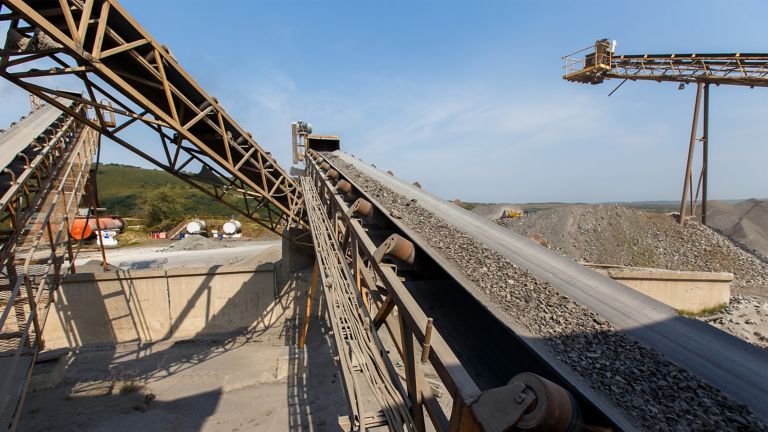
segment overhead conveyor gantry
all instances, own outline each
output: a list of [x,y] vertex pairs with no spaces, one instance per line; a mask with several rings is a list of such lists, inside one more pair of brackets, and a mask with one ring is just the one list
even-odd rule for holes
[[[57,1],[3,0],[0,20],[10,23],[5,45],[0,54],[0,75],[31,93],[66,111],[105,136],[269,229],[282,235],[283,227],[290,222],[303,227],[301,197],[295,182],[266,150],[226,112],[215,97],[210,95],[181,67],[168,48],[160,44],[116,2],[111,0],[63,0]],[[126,137],[125,131],[136,123],[143,123],[159,135],[157,146],[162,148],[163,158],[151,156],[152,151],[139,148]],[[82,94],[59,91],[53,81],[45,78],[70,76],[82,80],[86,92]],[[96,108],[97,119],[91,119],[72,110],[57,101],[58,96]]]
[[[630,55],[615,55],[615,42],[610,42],[606,39],[600,39],[593,45],[563,57],[565,71],[563,79],[578,83],[600,84],[607,79],[623,79],[617,88],[628,81],[678,82],[682,90],[686,84],[697,84],[697,90],[680,209],[680,223],[691,217],[696,217],[698,197],[701,191],[701,222],[707,224],[708,160],[709,138],[709,116],[710,84],[756,87],[768,87],[768,53],[652,54]],[[701,142],[701,165],[695,193],[694,188],[693,161],[697,141]],[[702,136],[698,137],[700,107],[703,107]]]

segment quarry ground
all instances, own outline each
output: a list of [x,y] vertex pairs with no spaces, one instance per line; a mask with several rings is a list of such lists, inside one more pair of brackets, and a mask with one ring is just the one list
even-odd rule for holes
[[[306,348],[302,353],[296,349],[299,325],[305,305],[310,268],[290,275],[275,305],[259,321],[272,323],[234,333],[146,343],[131,343],[82,347],[68,359],[63,380],[53,388],[31,391],[25,403],[19,431],[136,431],[200,430],[205,431],[270,430],[309,431],[338,430],[338,416],[346,414],[346,403],[340,377],[333,359],[330,331],[323,320],[313,313]],[[255,242],[241,241],[236,247],[168,252],[161,251],[169,245],[107,251],[109,261],[126,268],[163,259],[159,266],[163,268],[190,265],[257,264],[279,260],[281,255],[280,242]],[[38,365],[35,370],[42,373],[46,369]],[[98,260],[99,255],[88,259]]]
[[[127,270],[132,269],[191,267],[222,265],[252,265],[257,266],[265,262],[274,262],[280,258],[281,250],[281,240],[213,240],[197,236],[191,236],[181,241],[161,241],[137,246],[106,250],[107,262],[112,266]],[[102,259],[100,251],[89,251],[81,253],[75,263],[79,271],[98,271]]]

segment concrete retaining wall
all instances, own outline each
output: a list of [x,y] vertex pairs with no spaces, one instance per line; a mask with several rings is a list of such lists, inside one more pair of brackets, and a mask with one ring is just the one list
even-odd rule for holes
[[68,276],[54,296],[54,302],[46,324],[44,335],[47,348],[70,347],[98,343],[147,342],[170,338],[187,338],[200,335],[222,333],[271,324],[265,317],[271,309],[276,298],[275,272],[273,267],[254,269],[250,267],[218,266],[210,268],[183,268],[164,270],[123,270],[106,273],[81,273]]
[[660,269],[631,268],[588,265],[619,282],[662,302],[680,311],[696,313],[704,310],[718,307],[728,303],[730,299],[730,286],[734,275],[730,273],[711,272],[675,271]]

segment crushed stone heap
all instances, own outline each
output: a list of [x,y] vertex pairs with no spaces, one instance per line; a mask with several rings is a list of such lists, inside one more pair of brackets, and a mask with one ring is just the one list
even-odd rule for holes
[[230,247],[219,241],[215,241],[199,235],[187,235],[185,238],[176,242],[164,250],[169,252],[176,251],[193,251],[214,249]]
[[734,274],[733,292],[768,300],[768,262],[736,245],[725,236],[708,227],[692,221],[682,226],[670,215],[639,210],[618,205],[574,205],[545,210],[523,218],[498,220],[498,223],[524,236],[542,235],[550,247],[575,260],[593,263],[690,271],[730,272]]

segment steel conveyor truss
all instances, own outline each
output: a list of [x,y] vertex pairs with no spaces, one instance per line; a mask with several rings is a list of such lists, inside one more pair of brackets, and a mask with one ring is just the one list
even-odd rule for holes
[[[561,387],[562,378],[543,369],[531,367],[524,350],[510,344],[510,335],[504,331],[490,350],[456,351],[455,328],[451,328],[435,308],[426,309],[408,285],[428,283],[443,289],[444,296],[450,296],[450,287],[445,284],[447,276],[413,239],[389,222],[384,210],[319,153],[310,150],[306,159],[306,177],[301,178],[317,259],[310,290],[310,303],[320,283],[332,327],[349,408],[349,419],[340,420],[343,430],[404,430],[469,431],[537,430],[555,432],[586,430],[623,430],[611,418],[611,409],[598,410],[584,396]],[[488,334],[494,331],[465,298],[459,327],[470,332],[482,327]],[[473,366],[479,361],[521,365],[513,373],[500,379],[489,379],[489,371]],[[452,401],[450,410],[442,407],[424,374],[431,368],[435,371]],[[404,371],[402,378],[393,375],[393,363],[402,363]],[[309,315],[305,315],[299,347],[304,345]],[[487,335],[476,333],[474,337],[485,339]]]
[[606,79],[643,80],[662,82],[698,83],[734,85],[754,87],[768,87],[768,53],[702,53],[618,55],[614,53],[614,45],[605,39],[597,41],[594,45],[563,57],[565,72],[563,79],[574,82],[596,84],[601,83]]
[[[1,0],[0,20],[10,23],[5,45],[0,53],[0,75],[31,93],[66,111],[98,132],[274,232],[280,233],[288,222],[303,226],[301,197],[295,182],[268,152],[228,115],[216,99],[210,95],[181,67],[168,48],[161,45],[130,16],[115,0]],[[158,134],[157,148],[143,150],[128,141],[124,132],[136,124],[143,124]],[[82,81],[86,91],[82,94],[58,91],[51,77],[72,76]],[[96,119],[91,119],[58,103],[56,97],[70,99],[96,109]]]
[[[32,131],[31,141],[12,142],[30,134],[12,134],[11,139],[4,135],[0,141],[2,151],[22,149],[15,154],[5,153],[2,159],[8,162],[0,176],[0,226],[2,230],[2,246],[0,250],[0,423],[0,428],[13,430],[19,417],[32,369],[40,349],[44,348],[43,333],[54,292],[67,274],[74,271],[74,263],[78,250],[69,237],[71,222],[76,215],[81,199],[85,193],[89,171],[97,149],[99,137],[96,132],[56,109],[46,104],[15,127]],[[36,126],[28,123],[41,117],[52,122]],[[83,105],[74,104],[72,110],[85,115]]]

